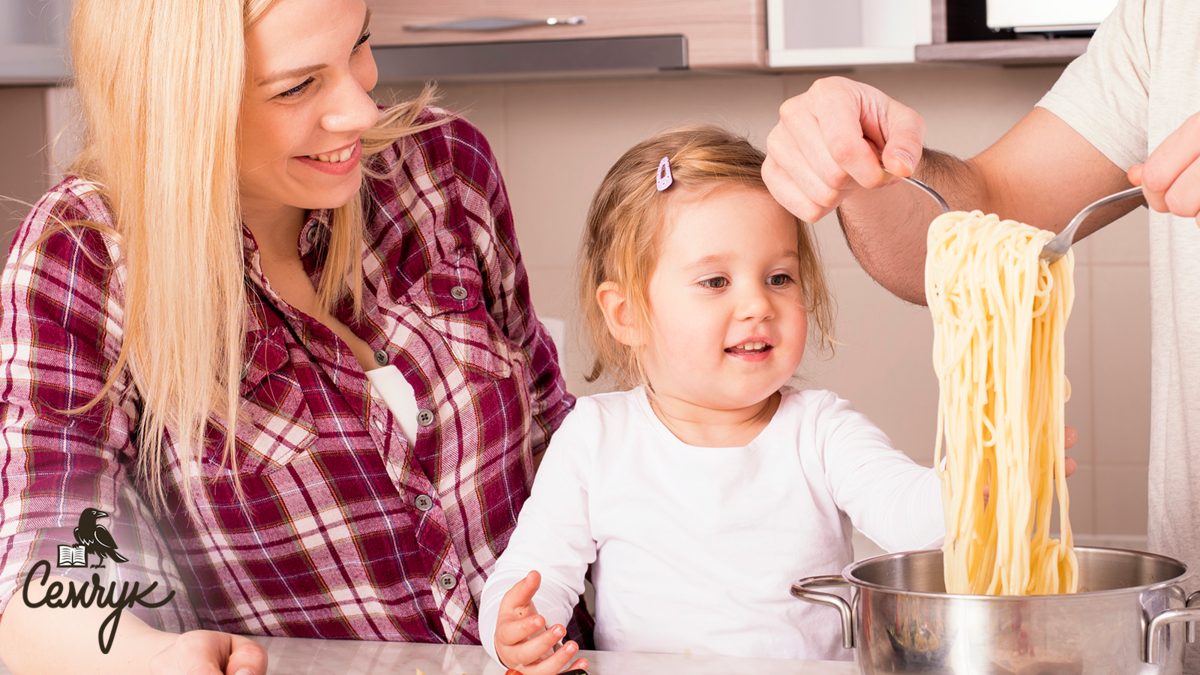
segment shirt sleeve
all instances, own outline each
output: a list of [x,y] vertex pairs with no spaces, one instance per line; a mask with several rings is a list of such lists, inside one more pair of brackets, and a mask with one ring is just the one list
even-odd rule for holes
[[549,626],[559,624],[566,626],[584,589],[584,578],[589,565],[596,560],[596,543],[591,534],[588,495],[593,453],[586,440],[596,437],[597,411],[594,404],[584,399],[567,417],[551,442],[535,479],[531,496],[522,508],[514,534],[484,586],[479,613],[480,639],[487,652],[496,659],[495,635],[501,598],[532,570],[537,570],[543,579],[534,599],[534,604]]
[[17,233],[0,282],[0,360],[4,391],[0,401],[0,439],[3,467],[0,471],[0,612],[21,588],[32,567],[42,560],[51,562],[50,574],[89,580],[95,569],[57,568],[59,545],[75,545],[74,528],[83,510],[92,506],[110,514],[104,521],[128,563],[109,562],[100,572],[110,580],[143,580],[142,588],[156,580],[164,596],[172,588],[180,590],[175,601],[142,618],[155,627],[171,630],[193,629],[198,624],[161,533],[133,487],[127,468],[137,459],[131,438],[139,417],[136,395],[127,371],[116,379],[113,387],[88,411],[69,415],[66,411],[84,406],[100,393],[120,351],[122,306],[112,281],[108,244],[98,232],[77,226],[42,237],[65,220],[92,220],[86,204],[99,205],[99,197],[75,194],[79,189],[51,192],[38,203]]
[[819,403],[818,413],[827,485],[837,505],[860,531],[889,552],[925,549],[940,546],[944,538],[944,522],[940,482],[933,469],[922,467],[894,447],[889,438],[863,415],[855,411],[849,402],[827,392]]
[[574,397],[568,393],[560,370],[556,348],[547,330],[537,318],[531,300],[527,273],[522,260],[507,192],[496,159],[481,132],[464,120],[457,118],[448,124],[447,132],[462,192],[463,207],[479,217],[481,229],[474,242],[483,262],[484,281],[489,311],[510,342],[518,347],[523,358],[534,423],[530,430],[531,445],[535,454],[543,450],[551,435],[574,404]]
[[1111,161],[1123,170],[1146,160],[1148,149],[1148,116],[1151,61],[1147,30],[1147,0],[1121,0],[1117,7],[1101,25],[1090,42],[1086,53],[1071,63],[1052,89],[1037,104],[1053,113],[1078,132]]

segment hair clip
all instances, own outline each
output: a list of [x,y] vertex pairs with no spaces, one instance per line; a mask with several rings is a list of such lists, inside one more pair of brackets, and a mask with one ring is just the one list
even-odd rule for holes
[[670,161],[668,157],[663,157],[658,166],[656,174],[656,182],[657,190],[661,192],[665,190],[673,184],[673,178],[671,170]]

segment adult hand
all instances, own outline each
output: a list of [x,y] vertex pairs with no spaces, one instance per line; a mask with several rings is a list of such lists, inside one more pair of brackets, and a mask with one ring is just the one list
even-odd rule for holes
[[1156,211],[1194,219],[1200,215],[1200,112],[1186,120],[1178,129],[1165,139],[1143,164],[1132,166],[1128,172],[1128,179],[1132,184],[1142,186],[1148,206]]
[[911,176],[922,156],[925,123],[917,113],[870,86],[840,77],[818,79],[805,93],[785,101],[780,110],[780,121],[768,136],[763,176],[768,188],[777,201],[802,220],[814,222],[831,212],[855,190],[881,187],[900,177]]
[[[502,598],[496,631],[494,636],[497,655],[503,665],[526,675],[553,675],[565,669],[573,656],[578,652],[578,644],[569,641],[556,651],[553,647],[567,634],[563,625],[555,625],[547,629],[545,619],[537,613],[532,599],[540,586],[540,574],[532,570],[526,577],[512,587]],[[571,663],[569,669],[587,669],[587,660],[580,658]]]
[[156,675],[266,675],[268,659],[265,650],[257,643],[245,637],[212,631],[196,630],[182,633],[166,648],[151,658],[150,671]]

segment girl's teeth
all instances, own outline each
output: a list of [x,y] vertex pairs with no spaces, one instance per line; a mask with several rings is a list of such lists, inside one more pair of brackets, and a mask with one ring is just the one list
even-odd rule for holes
[[741,352],[741,353],[762,351],[767,347],[766,343],[761,341],[757,342],[751,342],[743,344],[733,348],[732,351]]

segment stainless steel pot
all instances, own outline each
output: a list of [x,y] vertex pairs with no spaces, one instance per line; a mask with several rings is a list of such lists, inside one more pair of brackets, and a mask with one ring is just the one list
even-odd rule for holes
[[[840,575],[805,578],[792,586],[792,595],[803,600],[830,606],[840,610],[845,648],[855,649],[855,659],[861,674],[902,673],[973,675],[1042,675],[1066,673],[1181,674],[1184,642],[1193,640],[1191,621],[1200,620],[1200,593],[1186,599],[1180,583],[1187,572],[1185,564],[1164,556],[1126,550],[1076,547],[1080,577],[1080,592],[1072,595],[1008,597],[953,595],[944,592],[943,555],[940,550],[883,555],[851,564]],[[850,602],[835,594],[812,589],[850,586]]]

